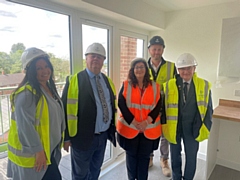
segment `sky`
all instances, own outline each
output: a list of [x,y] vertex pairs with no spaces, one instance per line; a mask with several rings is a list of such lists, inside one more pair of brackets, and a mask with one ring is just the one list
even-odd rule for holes
[[[24,44],[26,48],[32,47],[36,47],[41,49],[49,53],[49,52],[60,58],[69,59],[70,55],[69,38],[69,17],[66,15],[31,7],[14,3],[8,2],[4,0],[0,0],[0,52],[4,52],[9,53],[13,44],[22,43]],[[83,59],[84,57],[84,53],[89,45],[94,42],[98,42],[102,44],[107,51],[108,30],[104,28],[100,28],[89,25],[82,25],[82,31]],[[138,50],[137,48],[138,57],[142,57],[143,45],[143,41],[138,39]]]
[[37,47],[47,52],[51,52],[58,57],[63,58],[69,58],[69,35],[68,16],[56,13],[35,8],[17,4],[0,0],[0,52],[4,52],[9,53],[13,44],[19,43],[23,43],[26,48],[33,47]]

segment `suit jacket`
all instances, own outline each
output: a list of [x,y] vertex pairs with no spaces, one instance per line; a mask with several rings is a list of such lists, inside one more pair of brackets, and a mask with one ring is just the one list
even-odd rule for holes
[[[73,147],[77,148],[81,150],[88,150],[93,140],[94,136],[95,127],[97,112],[97,108],[92,88],[87,71],[83,70],[84,71],[79,72],[77,76],[78,76],[78,86],[79,90],[78,99],[78,121],[77,128],[78,130],[76,136],[72,137],[70,137],[68,131],[68,127],[66,128],[65,135],[65,141],[70,140]],[[110,126],[108,130],[108,139],[112,142],[114,146],[116,146],[115,131],[116,133],[115,122],[115,114],[116,110],[115,103],[115,98],[116,98],[112,90],[107,78],[103,73],[102,75],[108,88],[110,92],[111,103],[112,107],[112,111],[113,113]],[[64,106],[65,111],[66,113],[67,98],[69,83],[67,78],[66,84],[63,91],[62,98],[62,99]],[[66,123],[67,125],[67,116],[65,112],[65,115]]]
[[188,92],[188,96],[186,102],[184,102],[183,93],[183,82],[182,78],[178,75],[176,75],[176,84],[178,88],[179,102],[178,107],[179,105],[178,118],[178,124],[177,128],[178,132],[179,134],[179,132],[184,134],[184,136],[192,136],[195,138],[197,138],[199,134],[199,130],[202,125],[204,122],[208,129],[210,129],[212,124],[211,118],[213,112],[212,105],[211,92],[209,97],[208,108],[203,122],[201,119],[201,117],[198,109],[196,97],[195,86],[193,80],[191,81],[190,86]]

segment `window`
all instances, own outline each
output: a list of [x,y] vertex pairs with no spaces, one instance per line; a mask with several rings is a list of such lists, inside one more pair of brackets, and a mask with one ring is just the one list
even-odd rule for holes
[[102,72],[107,75],[109,75],[108,64],[108,58],[109,60],[108,51],[108,35],[109,37],[108,29],[101,28],[83,24],[82,27],[82,36],[83,42],[82,40],[83,52],[83,60],[84,58],[83,65],[84,69],[86,66],[85,55],[84,55],[88,46],[91,44],[96,42],[102,44],[104,47],[106,51],[106,58],[104,62],[103,69],[102,67]]
[[120,83],[122,84],[123,81],[127,79],[128,71],[129,71],[131,62],[134,58],[139,57],[143,57],[143,51],[144,41],[145,40],[132,37],[124,36],[122,34],[121,38],[121,42],[120,59]]
[[27,48],[32,47],[36,47],[41,49],[50,54],[51,59],[50,59],[54,67],[55,77],[58,89],[62,91],[63,82],[65,82],[65,77],[70,74],[70,63],[69,22],[69,16],[45,10],[27,6],[5,1],[6,0],[0,0],[0,35],[1,39],[0,48],[0,156],[3,151],[6,151],[6,147],[10,120],[10,100],[9,96],[12,91],[22,80],[24,76],[22,68],[22,64],[20,60],[22,52]]
[[[0,48],[0,70],[1,74],[11,74],[8,81],[1,81],[0,87],[7,86],[14,86],[19,83],[23,77],[22,71],[22,67],[20,59],[22,52],[27,48],[32,47],[36,47],[41,49],[45,51],[50,54],[52,63],[54,67],[56,81],[59,82],[65,81],[65,77],[70,74],[70,65],[69,61],[70,57],[69,34],[69,16],[61,14],[36,8],[0,0],[0,35],[1,39]],[[18,78],[18,82],[14,82],[15,76],[19,77]],[[17,75],[12,75],[14,74],[19,74]]]
[[[101,27],[95,27],[98,25],[90,25],[82,24],[82,36],[83,60],[83,68],[86,68],[85,53],[88,46],[95,42],[99,43],[103,45],[106,51],[106,58],[103,65],[102,72],[103,73],[107,75],[109,75],[109,49],[108,51],[109,43],[108,41],[109,37],[109,29],[110,27],[103,28]],[[104,162],[111,160],[112,156],[112,147],[110,142],[108,140],[105,153]]]

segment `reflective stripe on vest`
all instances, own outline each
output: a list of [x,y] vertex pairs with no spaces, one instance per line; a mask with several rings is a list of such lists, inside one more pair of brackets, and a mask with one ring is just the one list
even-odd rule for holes
[[[77,133],[77,129],[78,119],[77,115],[78,111],[78,96],[79,92],[78,81],[78,74],[76,74],[71,77],[69,77],[69,83],[67,99],[67,119],[69,135],[70,137],[74,137]],[[115,106],[115,108],[117,103],[116,100],[116,92],[115,87],[113,83],[109,77],[107,77],[109,83],[112,91],[114,95]],[[116,119],[116,115],[117,111],[115,109],[115,116],[114,116]],[[114,120],[115,122],[115,119]]]
[[[137,87],[135,88],[127,81],[124,82],[124,87],[123,96],[124,96],[126,100],[126,104],[131,113],[134,115],[135,120],[139,122],[143,121],[147,119],[148,115],[155,107],[157,103],[160,98],[160,89],[159,85],[154,82],[146,88],[141,98],[141,94],[140,91]],[[120,115],[120,117],[117,122],[117,129],[118,133],[125,137],[129,139],[131,139],[137,136],[139,132],[134,125],[130,124],[130,125],[125,121],[122,115]],[[158,116],[153,124],[149,124],[144,132],[145,137],[149,139],[156,139],[161,136],[161,131],[160,116]]]
[[[12,104],[12,116],[8,139],[8,158],[13,162],[19,166],[27,168],[31,168],[34,167],[35,163],[35,154],[23,153],[22,150],[22,145],[19,139],[17,128],[17,125],[14,114],[15,110],[14,104]],[[47,165],[51,164],[50,159],[50,148],[49,127],[49,118],[48,107],[45,96],[42,96],[37,103],[36,111],[35,120],[36,118],[35,125],[34,125],[37,132],[38,133],[47,158]],[[27,85],[20,88],[14,93],[15,95],[16,96],[27,89],[33,93],[33,95],[37,93],[32,89],[30,85]],[[11,94],[11,101],[13,98],[13,94]]]
[[[195,84],[195,85],[197,100],[198,108],[202,121],[203,122],[207,111],[209,99],[209,95],[211,87],[211,84],[207,81],[203,79],[199,78],[198,79],[196,75],[193,76],[193,80]],[[210,132],[210,130],[206,127],[204,123],[202,123],[202,125],[200,129],[199,130],[199,135],[195,140],[200,142],[206,139],[208,139]]]
[[[163,124],[162,127],[163,132],[166,139],[171,143],[176,144],[177,120],[178,122],[178,90],[176,84],[176,79],[173,79],[164,84],[165,100],[166,114],[167,124]],[[203,121],[206,114],[208,104],[210,88],[211,87],[210,83],[202,79],[197,77],[196,73],[194,73],[193,77],[193,81],[195,86],[196,96],[197,103],[199,112]],[[202,122],[202,126],[199,130],[199,136],[195,139],[200,142],[208,138],[209,134],[209,131],[204,124]]]
[[[166,62],[166,63],[161,66],[160,69],[160,70],[157,76],[156,81],[157,83],[161,85],[161,90],[162,88],[162,84],[171,79],[174,78],[174,70],[175,66],[174,63],[167,61]],[[152,81],[153,79],[153,77],[151,69],[149,69],[150,74]]]
[[[125,118],[121,117],[119,119],[121,122],[122,123],[127,126],[131,127],[133,129],[137,130],[137,128],[132,124],[129,125],[124,119]],[[157,122],[153,124],[149,124],[146,128],[147,129],[149,129],[157,127],[159,124],[160,126],[160,121],[157,121]]]

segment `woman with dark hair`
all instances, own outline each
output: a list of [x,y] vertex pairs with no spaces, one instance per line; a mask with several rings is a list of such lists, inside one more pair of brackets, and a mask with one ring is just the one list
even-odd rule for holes
[[8,139],[8,161],[7,176],[15,180],[49,180],[51,179],[58,180],[62,179],[58,167],[61,157],[61,150],[63,138],[63,133],[65,129],[64,112],[62,103],[55,86],[53,75],[54,70],[49,58],[48,54],[41,50],[33,47],[25,50],[22,55],[21,59],[25,70],[25,77],[14,92],[10,95],[12,112],[11,124]]
[[128,175],[128,180],[147,180],[148,176],[148,166],[150,157],[150,153],[158,148],[159,140],[161,135],[160,112],[161,105],[160,96],[160,89],[159,85],[154,82],[150,80],[150,76],[147,65],[145,59],[141,58],[137,58],[132,61],[130,69],[128,75],[128,80],[124,81],[118,97],[118,105],[121,112],[120,117],[117,122],[117,129],[118,135],[117,137],[119,145],[126,151],[126,163]]

